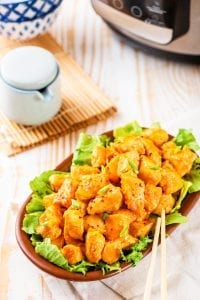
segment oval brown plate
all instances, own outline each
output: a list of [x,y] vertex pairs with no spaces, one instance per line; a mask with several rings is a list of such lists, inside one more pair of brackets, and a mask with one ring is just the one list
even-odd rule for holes
[[[35,252],[34,248],[32,245],[28,235],[22,229],[22,224],[26,209],[26,204],[31,200],[31,194],[26,200],[20,209],[18,215],[16,222],[16,238],[19,245],[21,249],[28,259],[39,268],[48,273],[58,278],[73,281],[88,281],[101,280],[115,275],[120,273],[120,271],[114,271],[109,273],[103,274],[101,270],[97,271],[90,271],[85,275],[78,273],[73,273],[65,270],[61,268],[46,260]],[[195,192],[197,193],[189,194],[184,200],[182,206],[180,210],[181,213],[186,216],[191,210],[197,202],[200,196],[200,192]],[[73,155],[71,155],[60,163],[56,168],[56,170],[63,171],[68,171],[71,165]],[[168,235],[173,232],[179,224],[175,224],[167,226],[166,231]],[[125,270],[131,267],[131,263],[122,263],[121,265],[121,272]],[[151,252],[152,247],[151,243],[144,253],[143,252],[144,257]],[[111,131],[104,134],[112,137],[112,133]]]

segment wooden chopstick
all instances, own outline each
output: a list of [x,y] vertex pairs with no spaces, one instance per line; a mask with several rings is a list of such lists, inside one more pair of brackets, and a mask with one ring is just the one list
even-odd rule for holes
[[148,272],[145,288],[144,297],[143,295],[143,300],[148,300],[150,299],[152,284],[153,277],[155,265],[155,262],[157,250],[159,236],[161,223],[161,219],[159,216],[156,223],[156,226],[153,243],[151,259],[150,266]]
[[161,300],[166,300],[167,298],[167,287],[166,270],[166,233],[165,216],[165,211],[166,210],[162,209],[161,218]]
[[165,212],[163,208],[161,215],[161,219],[160,217],[157,219],[154,237],[152,251],[151,260],[149,269],[146,282],[143,300],[150,300],[151,294],[153,276],[155,267],[155,263],[157,250],[160,231],[161,231],[161,300],[166,300],[167,298],[167,293],[166,272],[166,241],[165,236],[166,238],[165,221]]

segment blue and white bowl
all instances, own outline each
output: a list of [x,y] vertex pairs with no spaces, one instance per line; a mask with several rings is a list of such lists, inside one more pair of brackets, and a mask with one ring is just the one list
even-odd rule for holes
[[25,40],[33,38],[40,34],[44,33],[48,30],[55,20],[58,14],[62,0],[2,0],[0,3],[0,34],[4,36],[12,39],[21,40]]

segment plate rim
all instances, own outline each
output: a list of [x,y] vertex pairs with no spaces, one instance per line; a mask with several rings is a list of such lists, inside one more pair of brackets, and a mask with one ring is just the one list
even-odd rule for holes
[[[105,279],[116,275],[126,270],[132,266],[132,263],[125,262],[121,263],[121,270],[114,271],[107,273],[103,275],[102,270],[89,271],[84,275],[80,273],[71,272],[64,269],[50,262],[35,252],[35,249],[32,244],[30,240],[29,235],[22,230],[22,224],[25,213],[27,203],[30,201],[32,194],[30,194],[23,203],[18,212],[16,220],[15,229],[15,234],[17,242],[22,251],[29,260],[40,269],[44,271],[49,274],[61,279],[66,279],[64,280],[83,282],[88,281],[92,281]],[[183,200],[181,208],[179,211],[186,217],[193,208],[197,202],[200,196],[200,191],[190,194],[188,194],[186,198]],[[61,171],[67,171],[71,165],[73,154],[71,154],[57,165],[54,170]],[[168,237],[172,232],[179,226],[184,224],[171,224],[166,227],[166,233]],[[152,242],[143,253],[143,257],[142,259],[150,253],[152,248]],[[113,135],[113,131],[109,131],[102,134],[112,137]]]

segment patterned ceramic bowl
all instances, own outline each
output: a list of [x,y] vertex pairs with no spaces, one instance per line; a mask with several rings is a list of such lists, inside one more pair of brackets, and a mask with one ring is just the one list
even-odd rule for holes
[[2,0],[0,3],[0,33],[4,36],[12,39],[21,40],[25,40],[33,38],[38,35],[42,33],[46,32],[56,19],[62,0]]

